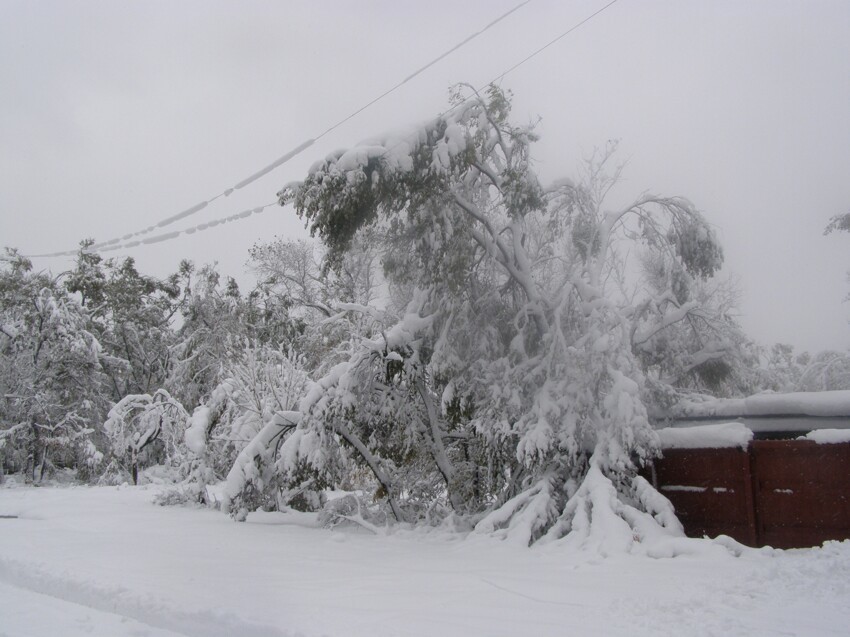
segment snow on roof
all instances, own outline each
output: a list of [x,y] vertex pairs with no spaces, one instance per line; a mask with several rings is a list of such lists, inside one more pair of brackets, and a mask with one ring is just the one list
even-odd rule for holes
[[737,447],[745,449],[753,438],[753,432],[743,424],[735,422],[695,426],[686,428],[665,428],[657,430],[661,443],[662,449],[730,448]]
[[801,439],[813,441],[819,444],[837,444],[850,442],[850,430],[842,429],[823,429],[810,432],[806,435],[799,438]]
[[781,393],[763,393],[741,399],[719,399],[709,398],[703,401],[691,399],[680,402],[673,411],[673,417],[710,418],[714,417],[727,418],[757,416],[802,415],[824,417],[850,417],[850,390],[837,391]]

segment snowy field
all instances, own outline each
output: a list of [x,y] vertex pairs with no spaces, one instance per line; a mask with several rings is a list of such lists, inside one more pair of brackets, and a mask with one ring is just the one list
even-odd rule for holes
[[330,531],[312,527],[314,518],[306,514],[252,514],[243,525],[211,510],[151,505],[155,487],[8,487],[0,488],[0,516],[0,531],[0,634],[5,637],[102,635],[107,636],[268,636],[451,636],[690,635],[847,635],[850,630],[850,542],[830,543],[821,549],[788,551],[754,550],[736,558],[718,546],[670,560],[631,555],[605,558],[567,551],[555,546],[527,549],[479,536],[462,539],[448,534],[398,531],[381,537],[356,529]]

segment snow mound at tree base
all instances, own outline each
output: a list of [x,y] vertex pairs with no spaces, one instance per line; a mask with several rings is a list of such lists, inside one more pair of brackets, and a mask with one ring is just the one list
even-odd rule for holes
[[628,494],[624,494],[604,472],[596,460],[592,459],[585,478],[561,508],[551,478],[546,478],[513,498],[483,518],[475,527],[475,533],[484,534],[519,545],[549,546],[569,553],[584,554],[594,559],[622,554],[644,555],[653,558],[670,558],[682,555],[728,554],[739,556],[751,549],[726,536],[711,539],[686,537],[670,502],[641,476],[633,476]]

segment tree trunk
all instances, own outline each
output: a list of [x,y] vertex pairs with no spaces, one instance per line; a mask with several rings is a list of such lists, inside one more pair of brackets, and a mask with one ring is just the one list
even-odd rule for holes
[[30,423],[31,437],[27,446],[27,457],[25,473],[25,482],[32,485],[36,480],[36,475],[38,467],[40,440],[39,430],[33,418]]
[[137,454],[135,450],[131,450],[131,472],[133,483],[134,485],[138,485],[138,459]]

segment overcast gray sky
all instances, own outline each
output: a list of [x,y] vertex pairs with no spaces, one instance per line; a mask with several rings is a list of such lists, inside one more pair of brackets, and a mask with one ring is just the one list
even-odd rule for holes
[[[517,4],[520,0],[304,2],[267,1],[65,1],[0,0],[0,242],[30,254],[72,249],[84,236],[104,240],[145,227],[221,192],[327,128]],[[850,211],[850,3],[845,0],[622,0],[506,77],[501,84],[515,93],[515,115],[522,120],[541,117],[536,155],[543,180],[575,174],[581,158],[613,137],[621,140],[621,156],[629,161],[620,197],[650,192],[688,196],[716,226],[727,254],[725,272],[737,275],[742,289],[741,322],[752,338],[767,345],[780,340],[808,350],[850,347],[850,305],[842,301],[849,291],[850,235],[821,235],[830,216]],[[239,192],[168,228],[177,229],[272,202],[280,185],[302,177],[313,160],[381,132],[424,120],[446,108],[449,85],[461,81],[481,85],[605,4],[608,0],[534,0],[467,45],[324,138],[300,156]],[[135,256],[142,270],[162,276],[174,270],[181,258],[219,262],[222,273],[241,275],[250,245],[275,236],[306,237],[302,224],[289,209],[270,208],[264,214],[171,241],[110,254]],[[62,271],[71,261],[36,258],[36,267]]]

